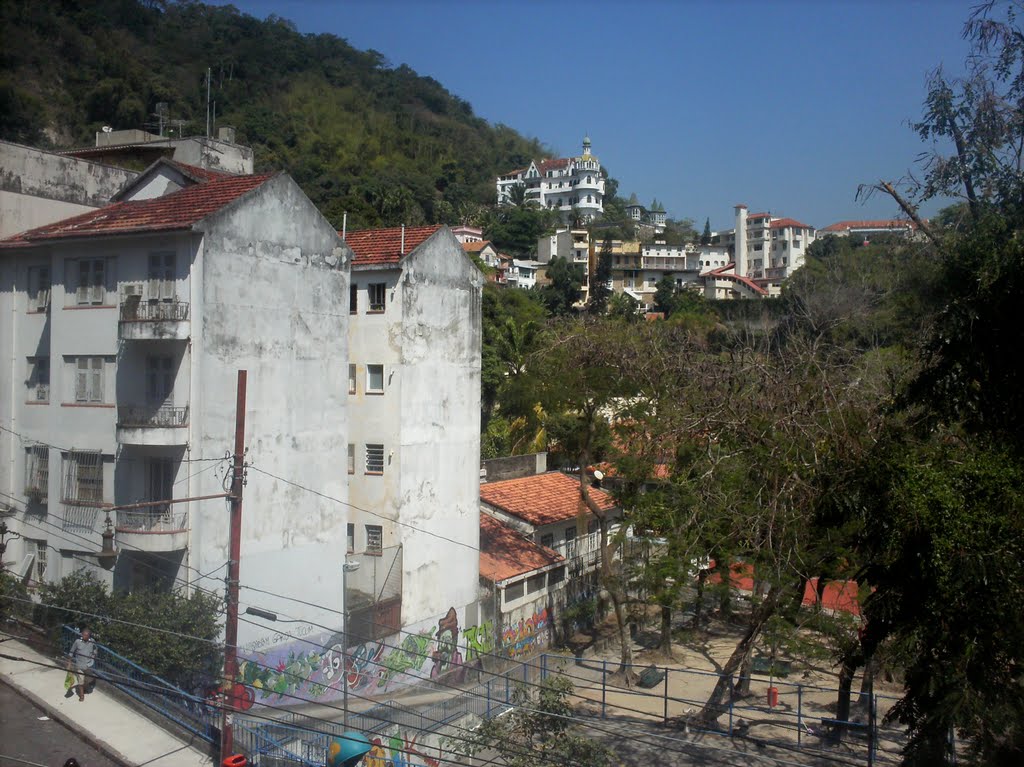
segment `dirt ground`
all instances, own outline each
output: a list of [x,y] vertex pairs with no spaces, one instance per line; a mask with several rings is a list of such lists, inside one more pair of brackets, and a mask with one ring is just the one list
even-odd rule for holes
[[[850,720],[857,723],[838,738],[830,721],[835,715],[839,672],[829,661],[779,657],[790,662],[788,670],[783,677],[752,673],[749,695],[734,701],[718,720],[719,732],[701,732],[685,721],[700,710],[712,692],[720,672],[741,637],[743,625],[714,619],[701,632],[676,632],[681,640],[673,642],[671,661],[658,649],[657,618],[651,618],[633,640],[633,662],[636,673],[653,663],[665,677],[651,689],[624,688],[621,677],[615,674],[620,656],[614,624],[601,626],[595,648],[585,652],[580,660],[562,663],[562,670],[576,685],[574,707],[579,716],[602,720],[606,738],[616,741],[615,728],[625,721],[645,729],[648,750],[679,746],[710,760],[718,748],[735,755],[735,748],[750,749],[751,760],[768,748],[787,752],[783,760],[801,763],[827,763],[839,758],[867,762],[867,700],[860,701],[860,674],[854,679]],[[899,688],[881,680],[875,681],[876,714],[879,727],[875,763],[897,762],[904,739],[901,728],[882,724],[884,717],[899,696]]]

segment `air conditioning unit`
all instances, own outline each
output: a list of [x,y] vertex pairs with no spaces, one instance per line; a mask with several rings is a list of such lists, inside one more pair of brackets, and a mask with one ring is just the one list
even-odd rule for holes
[[141,299],[144,293],[144,283],[129,283],[121,286],[121,297],[122,303],[131,297],[136,297]]

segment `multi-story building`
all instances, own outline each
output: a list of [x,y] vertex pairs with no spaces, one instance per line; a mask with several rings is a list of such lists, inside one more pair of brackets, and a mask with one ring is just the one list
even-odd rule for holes
[[[11,363],[0,394],[0,480],[4,499],[13,511],[11,526],[23,536],[9,550],[15,569],[32,583],[55,580],[83,568],[102,575],[114,588],[129,590],[186,583],[219,592],[228,550],[228,502],[224,498],[225,455],[233,445],[237,370],[248,371],[245,419],[249,449],[242,543],[241,584],[278,593],[303,594],[309,602],[333,607],[342,601],[337,545],[345,531],[347,483],[337,470],[346,449],[349,403],[342,386],[347,356],[347,314],[337,307],[348,291],[350,251],[295,183],[285,174],[230,176],[161,159],[125,188],[111,205],[10,237],[0,243],[0,311],[9,323],[0,339],[0,351]],[[118,553],[110,574],[96,567],[103,529],[113,528]],[[287,612],[321,622],[336,619],[329,611],[289,604]],[[267,632],[244,623],[239,641],[254,641]],[[323,496],[300,493],[296,486],[319,488]]]
[[665,229],[667,214],[662,204],[655,197],[649,209],[640,204],[635,192],[630,198],[625,208],[626,212],[635,223],[653,230],[655,234],[663,233]]
[[[590,236],[588,230],[580,228],[562,228],[551,234],[538,238],[536,261],[547,266],[554,257],[562,258],[571,264],[583,268],[583,282],[581,288],[581,297],[577,305],[583,306],[587,301],[589,293],[589,280],[592,269],[591,260],[592,256]],[[520,287],[529,287],[524,283],[520,283]]]
[[712,245],[727,248],[731,253],[734,266],[730,272],[738,276],[748,278],[770,293],[777,292],[783,281],[804,264],[806,250],[816,237],[815,229],[794,219],[774,217],[769,213],[748,214],[747,205],[740,204],[735,207],[735,227],[730,230],[714,233],[712,237]]
[[584,137],[581,155],[573,157],[532,161],[528,167],[510,171],[498,177],[496,182],[497,200],[499,205],[511,204],[512,200],[512,189],[522,185],[525,203],[532,203],[544,208],[558,210],[567,221],[572,217],[575,210],[584,221],[591,221],[603,214],[603,204],[605,184],[600,163],[597,157],[591,153],[591,142],[589,137]]
[[483,276],[447,227],[421,226],[348,232],[345,240],[354,253],[350,293],[348,386],[351,416],[347,460],[351,514],[347,537],[354,558],[365,564],[348,578],[356,614],[353,631],[358,631],[364,610],[354,603],[359,597],[380,603],[382,590],[391,603],[376,606],[375,636],[475,602],[478,579],[479,497],[479,417]]

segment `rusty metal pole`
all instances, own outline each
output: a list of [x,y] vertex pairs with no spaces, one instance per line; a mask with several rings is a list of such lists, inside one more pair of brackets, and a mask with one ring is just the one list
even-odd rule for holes
[[224,688],[226,692],[223,701],[221,735],[221,760],[227,759],[233,753],[233,715],[237,703],[235,688],[238,673],[237,650],[240,549],[244,461],[245,409],[247,371],[239,370],[237,374],[235,435],[229,533],[229,551],[225,635]]

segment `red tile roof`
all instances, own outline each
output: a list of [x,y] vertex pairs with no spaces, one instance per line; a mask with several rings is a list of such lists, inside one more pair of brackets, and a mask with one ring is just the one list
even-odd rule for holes
[[70,218],[20,233],[0,241],[0,247],[12,247],[66,238],[105,236],[143,232],[187,229],[213,213],[263,184],[275,174],[239,176],[219,176],[164,196],[144,200],[120,202]]
[[428,225],[430,226],[404,227],[404,252],[402,248],[402,227],[349,231],[345,240],[354,253],[353,265],[382,265],[397,264],[403,256],[408,254],[440,229],[441,225]]
[[735,268],[735,264],[731,262],[726,265],[701,274],[701,278],[713,277],[717,279],[723,279],[730,280],[744,284],[756,293],[762,295],[767,295],[767,291],[748,277],[737,275],[733,273],[727,273],[726,270]]
[[894,220],[859,220],[841,221],[828,226],[818,231],[825,233],[847,231],[855,229],[871,229],[875,230],[884,229],[904,230],[909,229],[917,229],[916,224],[908,220],[892,219]]
[[[581,511],[587,511],[580,496],[578,479],[559,472],[549,472],[544,474],[484,484],[480,486],[480,497],[481,501],[535,526],[539,526],[577,518]],[[604,490],[590,488],[590,495],[602,510],[607,511],[618,506]]]
[[479,569],[481,576],[493,581],[501,581],[565,560],[558,553],[546,547],[534,543],[512,528],[487,514],[480,514],[480,546]]
[[235,175],[230,173],[208,169],[184,163],[171,159],[163,158],[162,162],[175,167],[189,177],[199,182],[215,180]]
[[491,245],[491,241],[478,241],[476,242],[470,242],[462,243],[463,250],[468,253],[474,253],[479,252]]
[[543,174],[550,170],[560,169],[568,166],[570,159],[568,158],[560,158],[558,159],[550,159],[541,161],[538,165],[539,170]]
[[748,214],[748,220],[760,219],[770,217],[770,213],[765,212],[761,213]]
[[813,228],[794,219],[790,218],[782,218],[771,222],[770,228],[774,229],[789,228],[811,229]]

